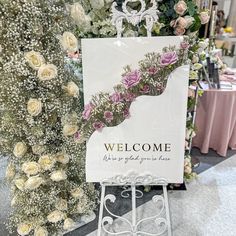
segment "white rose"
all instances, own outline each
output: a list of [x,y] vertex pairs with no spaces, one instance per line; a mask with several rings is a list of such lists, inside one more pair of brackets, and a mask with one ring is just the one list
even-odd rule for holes
[[19,178],[14,181],[15,185],[19,190],[24,191],[25,185],[25,179],[21,178]]
[[194,71],[195,70],[199,70],[203,67],[202,64],[198,63],[195,63],[193,66]]
[[187,23],[186,27],[187,29],[192,25],[195,20],[193,17],[189,16],[186,16],[184,17]]
[[209,22],[210,18],[210,16],[208,12],[206,11],[204,11],[200,13],[200,16],[201,24],[207,24]]
[[40,157],[38,162],[43,170],[46,170],[44,171],[50,170],[54,167],[55,161],[54,157],[49,155],[45,155]]
[[60,170],[56,171],[53,171],[50,178],[52,178],[50,179],[56,182],[62,181],[67,179],[67,176],[65,172],[66,171]]
[[191,168],[191,160],[189,158],[185,158],[184,163],[185,168],[186,166],[190,166]]
[[198,44],[200,48],[205,49],[208,47],[209,43],[208,41],[200,41]]
[[81,28],[86,32],[90,27],[91,18],[87,15],[85,13],[84,9],[80,3],[77,2],[72,5],[67,6],[69,7],[71,16],[77,25]]
[[56,223],[61,221],[65,218],[65,214],[62,212],[58,210],[56,210],[52,212],[47,216],[48,221],[52,223]]
[[28,113],[32,116],[38,116],[42,111],[42,103],[41,101],[37,99],[32,99],[32,98],[28,101],[27,105],[27,109]]
[[26,154],[27,150],[27,146],[22,142],[18,142],[14,147],[13,154],[17,157],[21,158],[22,157]]
[[78,126],[77,125],[67,124],[63,127],[63,132],[64,136],[71,136],[75,134],[78,130]]
[[56,155],[56,160],[61,163],[65,165],[66,164],[69,162],[69,156],[66,154],[62,152],[58,153]]
[[29,190],[33,190],[38,188],[44,181],[42,177],[36,176],[32,176],[34,177],[30,177],[25,183],[25,189]]
[[192,70],[190,72],[190,81],[191,79],[194,80],[198,78],[198,73],[196,71]]
[[78,41],[76,37],[70,32],[64,32],[62,36],[60,42],[61,40],[61,44],[64,50],[68,52],[76,52],[78,49]]
[[40,67],[41,66],[45,63],[45,61],[43,57],[39,52],[31,51],[26,53],[25,54],[25,58],[28,63],[29,63],[30,67],[36,70],[38,70]]
[[32,147],[32,152],[37,155],[38,155],[42,154],[45,150],[45,147],[42,145],[35,145],[33,146]]
[[75,222],[70,218],[66,218],[63,225],[63,229],[66,231],[67,231],[74,228],[75,226]]
[[40,171],[40,165],[36,162],[27,162],[23,163],[22,167],[22,171],[27,175],[29,176],[31,175],[35,175],[39,173]]
[[81,188],[76,188],[72,190],[71,189],[71,193],[72,197],[77,198],[75,199],[80,198],[84,195],[84,190]]
[[6,170],[6,178],[9,180],[13,179],[15,175],[15,167],[13,163],[9,163]]
[[51,64],[45,64],[41,66],[38,71],[38,77],[41,81],[45,81],[53,79],[57,77],[57,67],[55,65]]
[[32,229],[32,225],[29,223],[23,223],[19,225],[18,225],[17,229],[17,233],[22,236],[29,235],[29,234]]
[[39,227],[36,228],[34,232],[34,236],[48,236],[48,232],[46,228],[44,227],[39,226]]
[[192,63],[198,63],[199,61],[199,57],[195,55],[193,55],[192,59]]
[[184,173],[189,174],[193,173],[192,172],[192,168],[189,166],[188,166],[184,168]]
[[104,0],[90,0],[90,5],[91,3],[92,8],[100,10],[98,9],[100,9],[104,7]]
[[66,211],[68,208],[68,204],[66,200],[61,198],[59,199],[57,200],[59,201],[57,201],[55,206],[57,210],[64,211]]
[[76,97],[78,97],[79,93],[79,87],[72,81],[71,81],[66,85],[68,86],[64,87],[69,96]]

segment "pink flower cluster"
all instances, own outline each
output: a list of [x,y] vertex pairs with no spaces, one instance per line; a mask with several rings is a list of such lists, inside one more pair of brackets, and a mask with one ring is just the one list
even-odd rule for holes
[[176,52],[174,51],[170,52],[167,52],[163,54],[162,55],[160,59],[160,64],[162,67],[175,64],[178,60],[178,56]]
[[141,78],[141,74],[139,70],[136,70],[132,71],[128,73],[122,78],[122,82],[126,89],[128,89],[135,86],[140,82]]

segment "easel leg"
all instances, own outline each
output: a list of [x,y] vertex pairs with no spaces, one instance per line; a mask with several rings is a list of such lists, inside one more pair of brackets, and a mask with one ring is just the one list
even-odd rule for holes
[[163,186],[163,192],[165,203],[166,214],[166,218],[168,226],[168,236],[172,236],[171,223],[170,216],[169,203],[168,199],[167,186]]
[[131,185],[132,195],[132,218],[133,236],[136,236],[137,229],[135,228],[137,227],[136,220],[136,187],[135,185]]
[[105,189],[105,185],[102,184],[101,198],[100,203],[99,217],[98,228],[98,234],[96,235],[101,236],[102,224],[103,213],[104,205]]

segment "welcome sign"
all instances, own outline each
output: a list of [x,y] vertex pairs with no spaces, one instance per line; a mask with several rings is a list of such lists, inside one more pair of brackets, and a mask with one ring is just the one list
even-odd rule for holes
[[[149,174],[155,176],[164,178],[170,183],[183,183],[184,156],[185,136],[189,66],[180,64],[177,68],[167,75],[168,79],[167,83],[162,93],[157,96],[143,95],[137,97],[131,104],[129,110],[129,117],[119,124],[113,127],[105,127],[100,131],[95,131],[91,136],[87,143],[86,162],[86,177],[88,182],[101,182],[117,175],[126,175],[130,172],[134,172],[140,175]],[[172,37],[136,38],[108,39],[82,39],[84,89],[85,104],[89,103],[93,95],[102,92],[113,93],[115,85],[120,83],[124,65],[129,65],[133,68],[138,68],[140,60],[149,52],[161,53],[164,47],[175,46],[179,48],[183,38],[174,36]],[[134,83],[137,76],[133,73],[129,78],[128,83]],[[125,86],[130,87],[126,80],[128,78],[123,78]]]

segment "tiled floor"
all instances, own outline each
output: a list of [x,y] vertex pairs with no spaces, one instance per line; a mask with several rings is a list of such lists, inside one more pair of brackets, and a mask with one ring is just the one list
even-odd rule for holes
[[[212,224],[217,224],[217,218],[224,214],[229,215],[229,207],[233,207],[236,208],[233,204],[219,205],[215,198],[215,197],[219,198],[225,202],[232,200],[233,196],[236,200],[236,181],[234,186],[234,180],[236,180],[236,176],[235,170],[236,166],[236,152],[229,150],[227,158],[219,157],[214,151],[210,151],[208,155],[201,155],[198,149],[193,149],[193,155],[200,159],[200,165],[196,170],[196,172],[200,173],[200,179],[187,185],[187,191],[175,191],[170,194],[174,232],[174,236],[202,236],[223,235],[225,236],[236,235],[236,234],[208,234],[205,228],[201,228],[193,222],[194,220],[200,224],[203,224],[201,216],[207,214],[208,210],[211,212],[213,208],[221,215],[214,214],[209,216],[214,216]],[[6,236],[10,235],[6,229],[4,222],[5,221],[10,209],[9,204],[10,201],[8,188],[6,184],[3,180],[5,170],[7,163],[7,158],[1,158],[0,163],[0,236]],[[107,190],[117,195],[117,202],[113,208],[119,215],[123,215],[131,210],[129,199],[121,201],[120,194],[121,188],[114,188]],[[154,190],[145,194],[144,198],[138,201],[139,210],[139,214],[152,213],[152,209],[156,209],[151,204],[151,200],[153,195],[161,192],[158,190]],[[97,227],[97,219],[92,222],[66,235],[71,236],[83,236],[88,235],[95,236]],[[221,217],[226,220],[227,227],[231,227],[231,218],[236,220],[232,214],[230,219]],[[226,181],[223,186],[218,186],[218,183],[223,177],[230,182]],[[216,228],[224,223],[220,219],[218,226]],[[223,176],[227,174],[227,179]],[[209,208],[206,207],[210,204]],[[211,225],[209,222],[209,228]],[[231,186],[232,192],[230,189]]]

